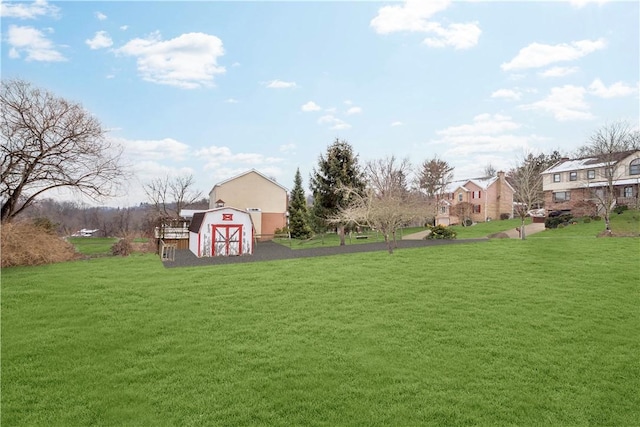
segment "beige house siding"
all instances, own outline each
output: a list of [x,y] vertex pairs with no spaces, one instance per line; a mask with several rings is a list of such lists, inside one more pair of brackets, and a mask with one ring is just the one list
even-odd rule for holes
[[257,235],[273,235],[275,230],[279,228],[284,228],[287,224],[288,192],[284,187],[255,170],[252,170],[217,184],[213,188],[209,194],[210,198],[210,208],[215,208],[218,200],[222,200],[226,206],[249,211],[253,220]]
[[[564,159],[543,173],[543,187],[545,199],[545,206],[548,211],[563,210],[571,210],[573,215],[592,215],[595,204],[594,191],[598,191],[598,186],[603,187],[607,185],[607,166],[595,158],[572,159]],[[640,151],[619,153],[622,157],[613,166],[613,182],[615,186],[615,195],[618,204],[637,205],[640,191],[640,173],[632,173],[631,166],[632,162],[637,165],[640,161]],[[557,200],[561,196],[569,200]],[[633,172],[638,172],[638,168],[634,168]]]

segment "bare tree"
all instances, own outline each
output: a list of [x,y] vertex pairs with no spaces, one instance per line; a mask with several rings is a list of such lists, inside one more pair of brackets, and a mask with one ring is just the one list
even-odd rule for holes
[[144,185],[144,189],[147,196],[154,208],[155,214],[158,217],[168,219],[174,219],[178,218],[181,210],[199,201],[202,196],[202,191],[192,189],[195,183],[193,175],[176,176],[172,178],[168,175],[161,178],[157,178]]
[[483,171],[484,177],[495,177],[498,171],[496,169],[491,163],[489,163],[484,167]]
[[411,165],[407,159],[397,162],[393,156],[388,158],[368,162],[365,168],[365,174],[367,185],[364,194],[359,190],[346,190],[352,198],[350,204],[340,209],[330,220],[335,223],[351,223],[362,226],[366,226],[381,232],[384,237],[389,253],[393,253],[393,249],[397,246],[396,239],[396,233],[399,228],[416,219],[424,217],[425,208],[424,199],[418,194],[407,189],[407,179],[411,169]]
[[594,200],[605,221],[605,232],[611,235],[610,221],[611,213],[616,205],[616,182],[624,172],[623,168],[617,168],[618,162],[635,150],[639,149],[638,144],[639,138],[637,130],[632,130],[627,122],[621,121],[604,125],[591,136],[588,143],[577,151],[584,156],[596,158],[599,167],[600,177],[604,179],[593,182],[587,180],[586,185],[589,189]]
[[544,200],[542,188],[542,180],[543,180],[537,159],[531,153],[518,162],[517,166],[510,173],[510,182],[515,191],[514,195],[516,200],[515,213],[521,219],[520,236],[523,241],[526,237],[525,232],[525,220],[530,210],[535,206],[539,206]]
[[30,205],[42,194],[55,188],[68,188],[96,200],[115,195],[118,189],[118,185],[125,174],[121,161],[122,150],[107,139],[99,121],[80,105],[56,96],[45,90],[41,90],[22,80],[10,80],[1,82],[0,99],[0,128],[1,134],[0,155],[0,200],[2,204],[0,216],[1,221],[9,221]]
[[467,202],[461,202],[453,206],[453,213],[462,220],[460,222],[462,226],[467,226],[468,221],[471,221],[471,217],[473,212],[474,204]]
[[438,203],[445,191],[447,186],[452,182],[453,176],[453,168],[445,161],[436,156],[432,159],[424,161],[420,167],[417,178],[417,187],[423,191],[429,201],[432,208],[432,214],[434,221],[437,215]]

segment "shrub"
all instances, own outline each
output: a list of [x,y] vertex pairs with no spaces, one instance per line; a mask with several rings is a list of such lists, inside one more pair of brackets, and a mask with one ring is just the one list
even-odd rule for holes
[[557,227],[559,229],[561,229],[565,227],[565,225],[563,222],[562,224],[558,224]]
[[473,221],[471,219],[467,218],[462,221],[462,225],[466,227],[473,225]]
[[509,218],[511,217],[509,213],[501,213],[500,215],[500,219],[503,220],[511,219]]
[[613,211],[617,214],[621,214],[625,211],[628,210],[628,206],[626,205],[619,205],[615,207]]
[[591,222],[591,218],[587,216],[588,217],[584,217],[583,219],[583,223],[589,223]]
[[456,232],[452,229],[443,225],[438,225],[436,226],[429,226],[430,233],[424,239],[456,239]]
[[596,215],[595,215],[591,217],[592,220],[596,221],[600,221],[603,219],[600,216]]
[[73,246],[54,234],[50,233],[47,228],[40,227],[28,222],[13,222],[2,224],[0,238],[2,258],[1,263],[2,267],[37,265],[68,261],[74,259],[78,256]]
[[550,229],[559,228],[557,227],[561,224],[567,225],[573,218],[571,214],[563,214],[556,216],[552,217],[548,217],[545,221],[545,228]]
[[124,256],[122,257],[128,256],[132,253],[133,249],[132,243],[131,243],[130,239],[122,238],[111,247],[111,251],[114,256],[117,255]]

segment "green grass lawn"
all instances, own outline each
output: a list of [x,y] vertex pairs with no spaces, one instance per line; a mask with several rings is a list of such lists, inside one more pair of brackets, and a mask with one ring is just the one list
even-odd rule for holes
[[321,425],[325,426],[426,425],[525,425],[566,426],[595,425],[635,426],[640,418],[640,353],[639,268],[640,238],[569,239],[548,237],[522,241],[508,239],[458,245],[359,254],[198,268],[164,269],[157,256],[109,257],[38,267],[2,269],[2,356],[2,425],[136,425]]
[[[555,229],[548,229],[530,236],[532,238],[593,238],[597,236],[605,230],[605,224],[604,220],[593,220],[589,219],[587,223],[583,218],[575,218],[568,226]],[[629,210],[619,214],[612,214],[610,221],[611,230],[614,234],[619,236],[636,237],[640,236],[640,211],[636,210]]]
[[[490,222],[477,223],[471,226],[465,227],[458,225],[452,226],[450,227],[456,231],[458,239],[475,238],[487,237],[489,235],[513,229],[517,227],[521,226],[521,219],[517,218],[516,219],[500,220],[488,221]],[[531,219],[527,217],[525,224],[531,224]]]
[[111,255],[111,247],[119,240],[116,238],[84,237],[69,237],[67,240],[75,247],[77,252],[86,255],[94,256],[103,255]]

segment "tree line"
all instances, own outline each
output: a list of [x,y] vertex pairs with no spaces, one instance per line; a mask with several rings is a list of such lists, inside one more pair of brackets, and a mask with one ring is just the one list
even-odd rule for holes
[[[134,208],[114,209],[97,208],[66,202],[56,202],[45,197],[52,190],[65,188],[96,201],[117,195],[131,175],[122,159],[122,149],[105,137],[106,133],[100,122],[80,105],[38,88],[23,80],[2,80],[0,91],[0,204],[0,221],[8,222],[20,215],[49,217],[51,224],[66,234],[80,227],[99,228],[106,234],[148,230],[161,222],[176,219],[183,208],[208,208],[208,203],[195,188],[192,176],[156,178],[145,185],[148,202]],[[297,238],[305,238],[329,228],[336,228],[344,245],[345,228],[350,227],[370,227],[382,232],[391,252],[397,228],[413,222],[432,222],[437,214],[438,201],[453,178],[453,167],[436,155],[414,168],[409,161],[392,156],[360,164],[358,156],[348,142],[336,139],[320,157],[308,181],[313,203],[308,206],[299,169],[296,173],[289,207],[291,236]],[[516,191],[516,212],[523,220],[529,209],[543,203],[541,173],[564,156],[556,150],[551,154],[525,155],[506,175]],[[638,132],[622,121],[600,128],[575,154],[606,156],[613,153],[640,147]],[[605,212],[608,225],[608,214],[612,208],[613,178],[600,202]],[[490,164],[485,167],[485,174],[495,175],[495,168]]]

